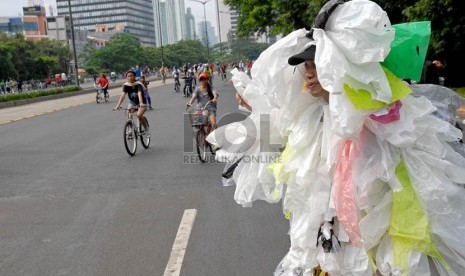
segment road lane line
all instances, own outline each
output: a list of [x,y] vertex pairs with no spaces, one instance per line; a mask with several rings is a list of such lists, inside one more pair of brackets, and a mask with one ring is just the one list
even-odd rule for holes
[[169,260],[164,273],[164,276],[176,276],[180,275],[181,268],[190,235],[195,219],[197,213],[197,209],[185,209],[184,212],[172,249]]

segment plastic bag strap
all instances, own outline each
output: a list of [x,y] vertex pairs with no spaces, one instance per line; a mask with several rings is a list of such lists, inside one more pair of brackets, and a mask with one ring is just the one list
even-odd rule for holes
[[306,37],[313,40],[313,28],[315,28],[324,29],[327,22],[329,18],[332,13],[336,8],[338,6],[352,0],[331,0],[325,4],[320,10],[313,23],[309,33],[307,33]]

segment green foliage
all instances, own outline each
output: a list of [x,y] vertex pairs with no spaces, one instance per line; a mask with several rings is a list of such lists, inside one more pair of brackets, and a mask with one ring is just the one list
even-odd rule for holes
[[16,78],[18,74],[16,70],[12,61],[12,55],[10,47],[9,46],[0,44],[0,80],[1,80],[9,78]]
[[68,63],[71,58],[71,53],[69,47],[64,45],[59,42],[46,39],[39,41],[28,41],[21,35],[17,35],[13,36],[4,34],[0,34],[0,79],[9,78],[20,78],[24,80],[29,79],[42,79],[52,73],[58,73],[67,72]]
[[98,49],[95,48],[95,43],[91,40],[84,46],[84,52],[80,57],[84,59],[85,63],[84,65],[88,73],[93,74],[99,72],[109,72],[113,71],[118,72],[123,72],[139,63],[143,54],[143,50],[138,38],[128,33],[120,33],[113,36],[105,46]]
[[[138,64],[142,67],[147,65],[151,68],[155,67],[160,68],[162,63],[162,49],[159,47],[141,47],[139,42],[132,35],[124,33],[116,35],[109,41],[106,46],[99,49],[96,48],[93,41],[88,41],[84,48],[84,52],[79,56],[85,60],[85,68],[88,74],[93,74],[99,72],[111,72],[109,71],[123,72]],[[240,39],[230,43],[225,42],[210,47],[210,62],[228,62],[249,59],[257,59],[261,52],[269,46],[268,44],[252,42],[246,39]],[[195,64],[207,62],[207,48],[198,40],[183,40],[175,44],[163,46],[163,63],[169,67],[176,66],[181,66],[187,63]]]
[[238,10],[240,15],[238,22],[238,35],[242,37],[246,37],[254,33],[275,35],[276,34],[287,34],[296,29],[305,28],[310,28],[314,18],[321,7],[327,1],[321,0],[315,0],[311,1],[305,0],[224,0],[225,3]]
[[[123,33],[113,36],[104,48],[96,49],[93,42],[89,41],[86,45],[83,53],[80,57],[85,60],[85,68],[88,73],[92,74],[98,72],[108,72],[112,71],[119,72],[123,72],[137,65],[147,65],[151,68],[155,66],[160,68],[162,63],[162,49],[153,47],[141,47],[138,39],[128,33]],[[194,63],[206,62],[206,47],[197,40],[185,40],[172,45],[167,45],[163,47],[163,61],[165,65],[174,66],[180,66],[187,62]]]
[[452,90],[453,90],[459,94],[461,96],[465,98],[465,87],[462,87],[458,88],[452,88]]
[[59,94],[72,92],[80,90],[80,88],[76,86],[71,86],[63,88],[47,90],[43,91],[39,91],[23,93],[8,94],[4,96],[0,96],[0,102],[7,102],[21,100],[34,98],[46,96]]
[[[439,57],[446,60],[449,77],[449,84],[464,84],[465,80],[462,76],[462,67],[465,62],[465,57],[463,53],[465,49],[465,14],[462,7],[462,1],[458,0],[373,0],[387,12],[392,24],[407,22],[428,20],[432,22],[432,33],[428,58]],[[238,10],[239,14],[238,25],[238,35],[244,37],[255,33],[280,34],[287,34],[294,30],[302,28],[310,28],[316,15],[327,0],[224,0],[225,3]]]
[[446,65],[447,75],[447,85],[460,86],[465,84],[465,81],[462,75],[462,67],[465,62],[465,56],[463,53],[465,49],[465,15],[461,6],[462,1],[456,0],[434,0],[400,1],[399,6],[396,11],[390,11],[390,3],[395,1],[382,0],[384,1],[377,1],[381,7],[385,8],[390,17],[400,9],[405,21],[422,21],[424,20],[431,21],[432,32],[429,51],[427,58],[432,59],[438,58],[444,61]]

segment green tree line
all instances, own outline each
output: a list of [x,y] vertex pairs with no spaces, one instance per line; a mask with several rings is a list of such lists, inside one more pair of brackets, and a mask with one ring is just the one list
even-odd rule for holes
[[34,41],[26,40],[23,35],[8,35],[0,32],[0,80],[5,79],[20,79],[24,80],[37,79],[43,79],[50,74],[67,72],[68,65],[72,55],[69,46],[61,44],[61,42],[47,39],[39,41]]
[[[127,33],[121,33],[114,36],[107,42],[105,47],[95,48],[95,41],[89,40],[85,46],[83,52],[79,57],[85,62],[82,66],[86,69],[87,73],[94,74],[100,72],[123,72],[137,65],[147,65],[152,68],[156,67],[160,68],[162,63],[162,48],[158,47],[142,47],[138,38]],[[170,66],[181,66],[185,63],[205,63],[230,62],[248,59],[256,59],[262,51],[266,49],[269,45],[262,43],[253,42],[247,39],[240,39],[233,42],[225,42],[212,46],[209,50],[209,55],[207,58],[207,47],[197,40],[187,40],[181,41],[175,44],[163,46],[163,64]]]
[[[450,85],[465,85],[465,80],[462,76],[461,68],[465,62],[465,57],[463,53],[465,49],[465,14],[462,9],[462,0],[373,0],[387,12],[392,24],[417,21],[431,21],[432,33],[427,59],[439,58],[445,60]],[[315,17],[320,9],[327,1],[323,0],[224,0],[225,3],[238,10],[239,14],[238,27],[238,35],[245,36],[256,33],[279,34],[287,34],[297,29],[310,28]]]

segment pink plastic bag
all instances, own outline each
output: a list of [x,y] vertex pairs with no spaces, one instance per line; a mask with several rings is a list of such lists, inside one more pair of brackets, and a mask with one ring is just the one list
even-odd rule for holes
[[388,113],[384,115],[379,115],[379,116],[372,114],[370,116],[371,119],[380,123],[385,124],[400,120],[400,109],[402,106],[401,100],[397,100],[391,107]]
[[348,236],[352,245],[359,247],[361,239],[358,216],[353,184],[352,171],[352,159],[354,154],[351,140],[346,140],[342,146],[338,159],[334,175],[334,196],[337,218]]

